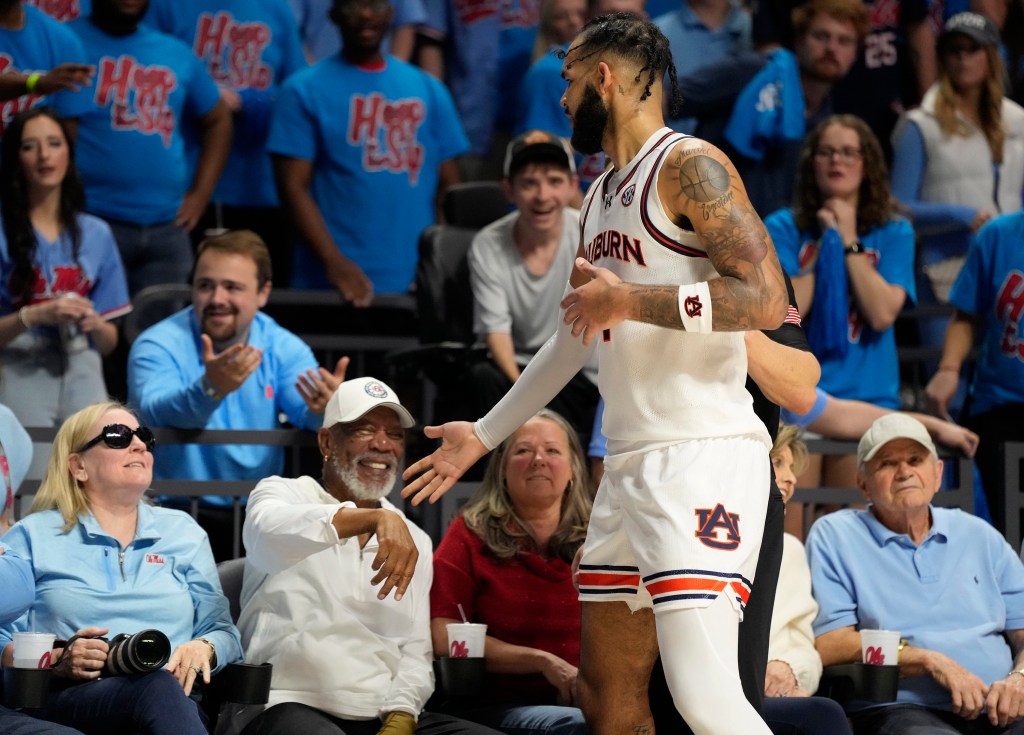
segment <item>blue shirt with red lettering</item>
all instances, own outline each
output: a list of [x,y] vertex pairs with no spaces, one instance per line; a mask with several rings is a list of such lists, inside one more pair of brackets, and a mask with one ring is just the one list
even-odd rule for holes
[[79,118],[76,159],[84,181],[89,211],[106,218],[147,225],[172,221],[190,183],[181,121],[200,118],[212,110],[221,94],[198,58],[179,40],[141,24],[135,33],[120,37],[108,35],[86,18],[81,18],[70,25],[82,41],[87,62],[97,66],[93,85],[67,97],[55,106],[61,114]]
[[[132,310],[122,262],[109,226],[102,219],[83,213],[76,216],[80,232],[77,262],[73,255],[72,238],[66,229],[52,243],[37,232],[34,258],[35,284],[32,295],[26,303],[19,294],[12,294],[8,286],[14,267],[5,234],[0,227],[0,299],[0,316],[12,313],[24,305],[41,303],[71,293],[90,299],[97,313],[107,319],[118,317]],[[48,326],[34,328],[41,332],[55,332],[57,327]]]
[[950,302],[959,309],[980,318],[981,344],[971,387],[971,414],[976,415],[1008,403],[1024,402],[1024,332],[1021,327],[1021,317],[1024,312],[1024,252],[1021,247],[1024,242],[1024,210],[994,218],[980,229],[969,248],[964,265],[950,292]]
[[34,6],[55,20],[62,22],[70,22],[82,17],[88,17],[91,13],[92,0],[22,0],[23,4]]
[[[0,28],[0,73],[20,72],[24,73],[45,72],[63,63],[75,62],[82,63],[85,59],[85,53],[81,43],[75,34],[34,7],[25,6],[25,26],[18,30]],[[28,94],[0,103],[0,137],[11,119],[18,113],[28,108],[42,104],[54,104],[60,97],[67,96],[70,92],[62,91],[51,96]]]
[[[418,255],[417,244],[421,231],[434,222],[434,204],[441,163],[465,151],[468,144],[449,92],[440,82],[419,69],[389,56],[377,69],[358,67],[335,55],[287,79],[277,101],[267,147],[270,153],[315,162],[311,191],[337,248],[363,270],[378,293],[406,293],[412,282]],[[295,247],[293,288],[330,288],[321,263],[306,246]]]
[[[207,0],[152,0],[146,19],[154,27],[189,44],[217,84],[240,93],[242,108],[234,114],[235,131],[230,154],[212,200],[235,206],[272,207],[278,203],[270,157],[265,148],[273,102],[284,79],[307,66],[295,18],[286,0],[221,0],[213,5]],[[200,147],[193,136],[187,136],[190,170],[194,170]]]

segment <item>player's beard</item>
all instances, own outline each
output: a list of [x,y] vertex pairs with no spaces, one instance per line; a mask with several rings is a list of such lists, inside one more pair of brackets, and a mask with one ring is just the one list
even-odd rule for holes
[[596,90],[590,83],[585,88],[579,105],[573,115],[573,131],[571,139],[571,143],[576,150],[586,155],[592,155],[601,151],[603,138],[608,124],[609,117],[608,112]]
[[397,476],[397,468],[393,465],[389,468],[387,477],[378,483],[365,481],[358,474],[358,464],[361,459],[366,458],[381,461],[377,456],[364,454],[353,458],[351,462],[343,466],[334,458],[335,470],[338,477],[346,487],[355,500],[370,501],[377,501],[386,496],[394,486]]

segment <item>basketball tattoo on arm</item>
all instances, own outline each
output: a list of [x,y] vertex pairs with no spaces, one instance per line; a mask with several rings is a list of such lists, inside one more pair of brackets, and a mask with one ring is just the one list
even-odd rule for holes
[[[777,327],[785,313],[787,297],[782,271],[763,224],[740,187],[732,186],[735,174],[710,147],[702,145],[680,149],[661,175],[676,183],[667,189],[675,192],[671,201],[663,202],[672,214],[691,223],[721,278],[711,280],[708,284],[712,302],[713,329],[717,331],[739,331]],[[678,286],[630,286],[638,320],[667,328],[684,329],[678,305]]]

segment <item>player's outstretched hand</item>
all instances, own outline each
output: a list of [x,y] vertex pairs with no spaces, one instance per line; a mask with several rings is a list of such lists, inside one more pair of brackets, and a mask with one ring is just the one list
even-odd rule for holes
[[429,438],[442,439],[441,445],[432,453],[408,467],[403,473],[403,479],[409,483],[400,491],[403,498],[412,497],[412,505],[418,505],[426,499],[433,504],[481,457],[488,451],[474,432],[472,422],[448,422],[440,426],[426,426],[424,432]]

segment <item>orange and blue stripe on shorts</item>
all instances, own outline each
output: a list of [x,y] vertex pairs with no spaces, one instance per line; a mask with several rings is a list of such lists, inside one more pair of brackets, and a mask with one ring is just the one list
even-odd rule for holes
[[741,609],[747,604],[752,584],[739,573],[725,573],[707,570],[693,569],[663,571],[644,577],[643,582],[655,606],[662,603],[684,600],[715,599],[722,593],[731,593]]
[[588,595],[636,594],[640,581],[639,568],[632,566],[602,565],[581,564],[579,568],[578,583],[580,593]]

